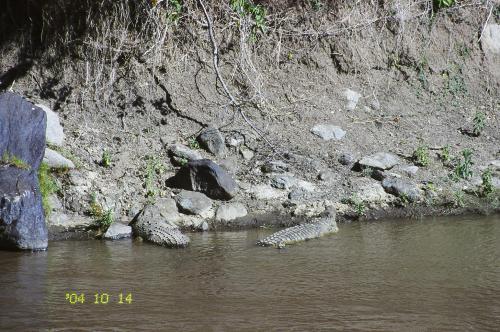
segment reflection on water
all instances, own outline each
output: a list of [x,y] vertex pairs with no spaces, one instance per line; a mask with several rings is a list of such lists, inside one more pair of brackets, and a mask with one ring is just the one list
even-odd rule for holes
[[[192,234],[192,246],[183,250],[171,250],[127,240],[114,242],[96,241],[80,241],[52,242],[48,252],[32,254],[0,252],[0,330],[114,330],[198,330],[202,331],[249,330],[357,330],[361,331],[452,330],[497,330],[500,323],[500,216],[429,219],[421,221],[392,221],[341,225],[339,234],[279,250],[254,246],[256,239],[271,232],[266,230],[201,234]],[[86,294],[86,303],[71,305],[65,300],[65,293],[73,291]],[[110,297],[108,304],[94,304],[94,293],[107,293]],[[132,293],[133,303],[117,304],[120,294]]]

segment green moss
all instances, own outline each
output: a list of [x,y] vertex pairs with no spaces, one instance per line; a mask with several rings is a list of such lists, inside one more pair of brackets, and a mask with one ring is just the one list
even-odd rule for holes
[[24,161],[14,155],[9,154],[8,152],[4,152],[0,161],[0,165],[7,165],[16,167],[22,169],[29,170],[30,166]]
[[52,207],[50,205],[49,198],[51,194],[55,193],[58,189],[57,185],[50,171],[50,167],[46,163],[42,163],[39,168],[38,175],[40,190],[42,197],[42,202],[45,215],[47,217],[50,215]]

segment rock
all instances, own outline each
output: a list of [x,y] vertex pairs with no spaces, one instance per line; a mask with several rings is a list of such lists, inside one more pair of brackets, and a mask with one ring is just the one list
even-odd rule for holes
[[74,163],[70,160],[64,157],[57,152],[49,148],[47,148],[46,147],[43,161],[50,167],[53,168],[66,168],[71,169],[75,168],[75,167]]
[[218,129],[214,127],[210,126],[202,130],[202,131],[198,137],[198,141],[199,141],[202,147],[203,147],[208,151],[217,156],[222,156],[225,152],[225,148],[224,139],[222,135]]
[[353,165],[356,161],[355,157],[352,154],[348,153],[344,153],[339,156],[338,160],[340,164],[347,166]]
[[163,146],[168,146],[176,141],[177,137],[173,134],[169,134],[165,135],[162,135],[164,136],[160,137],[160,141]]
[[335,179],[335,175],[333,172],[326,170],[321,172],[320,172],[318,176],[318,179],[322,181],[329,182],[333,181]]
[[248,213],[246,208],[244,204],[238,203],[227,203],[229,204],[224,204],[220,206],[217,210],[215,218],[216,221],[221,222],[231,221],[238,218],[245,217]]
[[418,166],[410,165],[406,165],[398,168],[398,170],[404,173],[408,176],[410,177],[414,176],[418,172],[419,168]]
[[340,140],[345,136],[346,132],[341,128],[337,126],[329,124],[316,124],[311,130],[312,133],[317,136],[324,140],[332,140],[330,139]]
[[144,208],[143,212],[139,214],[132,224],[133,235],[141,237],[144,240],[159,245],[169,247],[184,247],[188,245],[190,241],[188,237],[180,232],[177,226],[174,226],[168,223],[169,221],[160,213],[161,207],[156,204],[154,205],[149,205]]
[[188,162],[188,164],[182,167],[176,175],[168,180],[167,184],[170,186],[188,190],[201,192],[213,199],[230,200],[236,195],[239,189],[235,181],[230,175],[230,174],[212,161],[207,159],[197,160]]
[[359,161],[360,165],[377,169],[386,170],[392,168],[400,162],[398,157],[390,153],[380,152],[364,157]]
[[346,99],[346,109],[350,111],[353,111],[356,107],[359,100],[361,96],[359,93],[350,89],[346,89],[344,92],[344,96]]
[[224,140],[226,141],[226,145],[233,147],[237,147],[243,144],[245,140],[244,141],[244,137],[242,134],[235,132],[234,132],[225,137],[227,138]]
[[304,201],[308,199],[310,195],[310,192],[302,188],[293,188],[288,195],[289,200],[293,202],[295,202]]
[[205,220],[201,225],[200,230],[203,231],[204,231],[204,232],[209,230],[209,225]]
[[239,165],[237,160],[234,159],[236,159],[235,156],[232,156],[228,158],[220,161],[219,164],[224,170],[232,174],[233,175],[237,173],[239,169]]
[[16,157],[26,163],[26,169],[17,167],[11,164],[0,164],[0,247],[11,249],[32,250],[46,250],[48,243],[48,236],[37,174],[38,169],[40,165],[44,154],[45,142],[46,113],[17,94],[7,92],[0,94],[0,156],[8,155]]
[[285,175],[277,175],[271,179],[271,186],[278,189],[284,189],[286,190],[297,184],[297,180],[294,177]]
[[202,157],[200,153],[196,151],[194,151],[183,145],[179,144],[174,144],[169,147],[169,152],[172,158],[179,163],[182,159],[189,161],[198,160],[202,159]]
[[485,53],[500,54],[500,24],[489,24],[484,27],[484,29],[481,40],[482,46]]
[[285,196],[285,192],[277,190],[266,184],[261,184],[253,187],[250,191],[252,195],[255,199],[262,200],[269,200],[274,199],[281,198]]
[[261,168],[262,172],[265,173],[282,173],[286,172],[290,169],[289,168],[287,164],[281,161],[267,161]]
[[183,190],[174,198],[181,212],[188,214],[196,215],[200,215],[209,210],[212,205],[212,201],[205,195],[203,193]]
[[401,198],[405,198],[412,202],[415,202],[421,199],[421,191],[416,184],[407,180],[402,179],[393,177],[386,177],[382,182],[382,186],[385,190],[387,192]]
[[376,111],[379,111],[381,107],[379,100],[374,98],[370,103],[370,108],[371,108]]
[[58,146],[62,146],[64,142],[64,133],[63,128],[60,123],[58,115],[48,107],[44,105],[39,104],[35,106],[38,106],[45,112],[47,117],[46,136],[46,143]]
[[374,203],[385,202],[390,200],[389,195],[385,191],[381,184],[377,182],[366,184],[360,187],[357,196],[361,201],[368,203]]
[[251,160],[254,156],[254,152],[251,150],[243,146],[241,146],[239,152],[240,150],[240,153],[245,160]]
[[500,160],[492,160],[491,162],[490,160],[489,166],[493,166],[491,167],[495,170],[500,170]]
[[126,238],[130,237],[132,232],[132,228],[130,226],[122,224],[117,222],[113,222],[109,227],[106,232],[104,236],[105,239],[114,240]]

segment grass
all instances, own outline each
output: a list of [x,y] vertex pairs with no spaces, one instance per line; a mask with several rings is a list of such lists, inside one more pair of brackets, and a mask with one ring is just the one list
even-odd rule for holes
[[451,161],[451,153],[450,149],[451,149],[449,145],[445,145],[447,146],[444,146],[439,155],[439,159],[444,162],[446,163],[450,161]]
[[430,157],[428,147],[425,145],[421,145],[414,151],[413,155],[413,159],[415,163],[416,164],[424,167],[429,165],[430,163]]
[[465,206],[465,196],[463,191],[459,190],[454,192],[453,193],[453,206],[456,207],[461,207],[461,208]]
[[104,150],[102,154],[101,159],[100,165],[106,168],[109,168],[111,165],[111,158],[110,153],[106,150]]
[[478,135],[479,137],[484,128],[486,123],[486,118],[484,113],[482,112],[477,112],[474,117],[473,120],[473,125],[472,134],[477,137]]
[[38,177],[42,199],[42,203],[44,211],[46,217],[50,216],[52,208],[49,201],[49,196],[58,191],[58,187],[50,171],[50,167],[46,163],[42,163],[39,168],[38,173]]
[[472,158],[472,151],[469,149],[464,149],[462,152],[462,159],[460,159],[455,167],[454,172],[453,170],[452,178],[456,181],[460,179],[467,179],[471,178],[473,174],[472,167],[473,163]]
[[352,194],[349,198],[345,199],[343,199],[343,203],[348,204],[352,206],[355,212],[358,217],[362,216],[365,214],[366,208],[365,204],[361,198],[356,194]]
[[199,143],[194,136],[193,136],[188,139],[188,144],[189,148],[194,149],[200,149],[200,145]]
[[31,167],[24,161],[14,155],[9,154],[8,152],[4,152],[0,161],[0,165],[6,165],[15,167],[20,169],[29,170]]
[[455,0],[434,0],[434,7],[438,9],[444,8],[448,8],[454,5],[455,4]]
[[492,181],[492,173],[490,169],[486,169],[482,174],[481,176],[482,182],[480,190],[480,194],[485,197],[486,197],[493,193],[494,189]]
[[101,231],[105,232],[114,220],[113,209],[108,209],[104,210],[101,204],[98,202],[96,193],[91,194],[91,200],[89,208],[89,214],[94,217]]
[[153,197],[157,196],[158,192],[157,182],[158,176],[164,173],[167,167],[157,158],[153,156],[149,156],[147,162],[145,176],[144,175],[145,181],[144,185],[146,190],[146,197]]

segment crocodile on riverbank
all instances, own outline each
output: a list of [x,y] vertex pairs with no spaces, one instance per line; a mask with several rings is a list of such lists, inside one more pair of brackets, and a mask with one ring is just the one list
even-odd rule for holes
[[290,244],[320,237],[332,233],[336,233],[338,229],[335,219],[335,214],[328,215],[330,216],[314,219],[312,223],[302,224],[284,229],[272,234],[264,239],[257,241],[257,245],[266,246],[273,246],[279,248],[284,248],[286,244]]
[[155,218],[146,208],[132,225],[131,225],[135,236],[140,236],[143,240],[159,245],[172,248],[179,248],[186,247],[190,241],[189,237],[182,233],[176,226],[172,226],[168,224],[163,220],[159,218]]

